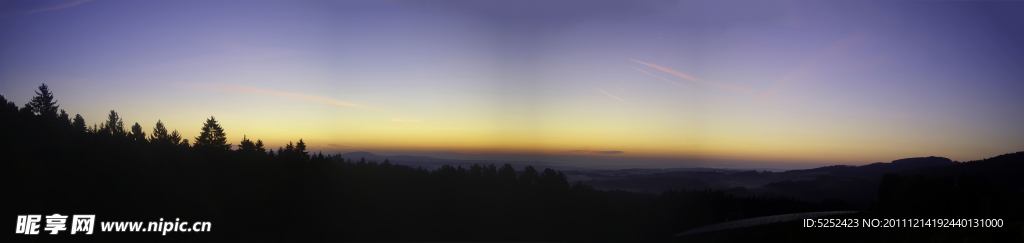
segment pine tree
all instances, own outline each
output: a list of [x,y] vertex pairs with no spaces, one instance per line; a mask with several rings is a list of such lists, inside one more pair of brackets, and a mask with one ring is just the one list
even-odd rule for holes
[[67,126],[70,126],[72,123],[73,122],[67,113],[62,109],[60,109],[60,115],[58,116],[58,120],[62,123]]
[[34,114],[42,116],[48,118],[57,118],[58,104],[57,106],[53,95],[48,89],[45,83],[38,87],[39,90],[35,92],[36,94],[29,103],[24,106],[31,110]]
[[7,100],[1,93],[0,95],[0,103],[3,107],[3,111],[2,111],[4,115],[11,114],[15,114],[17,113],[19,108],[17,106],[14,102]]
[[80,114],[76,114],[72,124],[74,128],[76,131],[85,132],[87,131],[87,128],[84,119]]
[[137,142],[147,142],[145,133],[142,130],[141,126],[136,122],[132,127],[131,130],[132,130],[129,136],[131,139]]
[[265,154],[267,150],[264,147],[264,145],[262,141],[258,139],[255,145],[257,153],[258,152],[263,153]]
[[[163,124],[159,119],[158,121],[153,129],[153,131],[149,138],[150,142],[163,144],[172,142],[169,135],[167,130]],[[175,144],[179,141],[173,141]],[[179,138],[180,141],[180,135]]]
[[497,176],[504,179],[505,180],[513,180],[513,182],[516,178],[516,173],[514,168],[511,164],[507,163],[506,162],[497,172]]
[[287,160],[293,160],[296,158],[295,147],[291,141],[289,141],[289,142],[286,146],[283,151],[279,149],[278,154],[278,156],[286,159]]
[[123,121],[122,121],[114,110],[111,110],[110,114],[108,115],[108,119],[102,126],[99,130],[100,134],[109,135],[116,137],[123,137],[127,134],[124,129]]
[[550,168],[545,168],[545,170],[540,174],[540,178],[537,182],[538,187],[549,192],[561,192],[569,190],[570,187],[568,183],[565,175],[561,172],[557,172]]
[[187,139],[183,140],[182,142],[182,137],[179,132],[176,131],[178,130],[174,130],[169,136],[168,134],[167,141],[168,141],[173,145],[179,145],[183,144],[187,145],[188,143]]
[[256,151],[256,145],[250,140],[248,140],[246,135],[243,135],[243,139],[238,146],[239,146],[238,150],[236,151],[248,152],[246,153],[251,153]]
[[300,141],[296,144],[295,149],[295,154],[297,158],[301,161],[306,162],[304,161],[309,161],[310,157],[307,151],[306,150],[306,146],[302,139],[300,139]]
[[226,142],[226,134],[221,126],[217,122],[214,117],[211,116],[211,118],[206,120],[202,129],[200,136],[196,137],[194,147],[206,147],[221,151],[229,151],[232,145]]
[[530,186],[535,185],[539,178],[539,174],[535,168],[531,166],[527,166],[524,170],[524,171],[520,173],[519,178],[520,184],[524,185],[525,186]]

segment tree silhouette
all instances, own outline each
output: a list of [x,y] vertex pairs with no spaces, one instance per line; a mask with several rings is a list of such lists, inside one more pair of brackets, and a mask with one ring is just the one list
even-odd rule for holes
[[505,181],[509,181],[514,182],[516,181],[516,172],[514,168],[511,164],[505,163],[497,172],[497,176],[500,178]]
[[531,186],[535,184],[539,178],[538,172],[535,168],[531,166],[527,166],[524,170],[519,176],[519,180],[522,185],[525,186]]
[[111,110],[108,116],[108,120],[103,124],[101,128],[99,128],[99,133],[116,137],[123,137],[127,134],[124,129],[123,121],[122,121],[114,110]]
[[68,125],[72,124],[72,121],[67,113],[62,109],[60,109],[60,115],[58,116],[58,120],[62,122],[61,123]]
[[48,86],[45,83],[38,87],[39,90],[35,92],[37,95],[33,97],[30,102],[25,105],[25,108],[27,108],[37,115],[39,115],[48,118],[53,118],[57,117],[58,106],[56,101],[52,93],[48,90]]
[[131,139],[137,142],[147,142],[146,135],[142,130],[142,128],[137,122],[132,126],[132,130],[129,136]]
[[290,160],[296,158],[295,153],[295,148],[292,142],[290,140],[289,142],[286,146],[283,151],[279,148],[278,154],[282,157]]
[[264,147],[264,145],[262,141],[261,140],[257,140],[257,141],[255,144],[255,151],[261,153],[265,154],[267,151]]
[[176,131],[178,130],[173,130],[169,136],[168,134],[167,140],[173,145],[185,145],[187,148],[188,142],[186,138],[183,142],[181,135]]
[[304,162],[309,160],[310,158],[307,151],[306,150],[306,146],[302,139],[300,139],[300,141],[296,144],[295,149],[295,155],[299,160]]
[[7,100],[1,93],[0,96],[0,102],[3,107],[3,114],[15,114],[19,111],[17,106],[14,102]]
[[80,114],[76,114],[72,124],[75,131],[84,132],[86,132],[87,128],[84,119]]
[[238,146],[239,147],[237,151],[253,154],[257,152],[264,153],[266,152],[264,151],[260,151],[261,148],[262,150],[262,142],[259,142],[259,146],[255,143],[248,139],[246,135],[243,135],[243,139]]
[[[163,144],[170,143],[170,136],[168,133],[168,131],[163,124],[159,119],[158,121],[153,129],[153,131],[149,138],[150,142],[155,143]],[[178,141],[174,141],[175,145]]]
[[570,187],[567,181],[567,177],[561,172],[556,172],[554,169],[547,168],[540,174],[540,178],[537,182],[537,186],[545,190],[557,191],[567,191]]
[[230,150],[232,144],[226,143],[226,134],[221,126],[217,122],[213,116],[205,121],[201,134],[197,137],[195,137],[195,147],[205,147],[220,151],[225,151]]

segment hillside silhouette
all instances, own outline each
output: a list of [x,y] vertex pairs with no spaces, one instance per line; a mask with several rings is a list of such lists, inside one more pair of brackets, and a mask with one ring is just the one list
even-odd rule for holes
[[[660,242],[680,240],[671,235],[703,226],[756,217],[809,212],[853,210],[870,212],[872,217],[981,217],[1005,219],[1008,226],[1021,223],[1020,179],[1010,179],[1008,169],[1021,167],[1021,152],[973,162],[940,164],[940,159],[914,159],[865,169],[837,167],[831,169],[773,173],[746,172],[721,175],[735,180],[815,176],[814,181],[841,180],[835,184],[817,183],[823,188],[800,190],[836,190],[848,179],[867,185],[876,199],[862,205],[841,198],[809,199],[749,191],[755,188],[716,190],[675,182],[672,175],[653,176],[653,182],[665,185],[653,193],[618,190],[600,190],[584,182],[570,183],[564,172],[527,166],[520,170],[510,164],[443,165],[431,170],[376,159],[369,153],[327,155],[311,152],[301,138],[277,149],[267,147],[260,139],[244,136],[241,141],[226,141],[231,127],[224,127],[212,116],[192,129],[201,129],[199,137],[183,138],[178,131],[158,122],[151,127],[122,120],[115,110],[110,111],[106,120],[90,126],[80,115],[72,116],[60,108],[53,93],[44,83],[30,103],[20,107],[1,96],[0,153],[10,168],[8,216],[31,214],[96,214],[98,221],[155,221],[159,218],[179,218],[190,221],[211,221],[212,232],[170,233],[164,237],[157,233],[98,232],[88,240],[107,241],[554,241],[583,242]],[[976,231],[966,230],[947,239],[1021,240],[1016,228],[1008,227]],[[84,236],[60,235],[17,235],[16,241],[51,241],[82,240]],[[800,231],[799,227],[768,225],[777,232]],[[885,231],[846,238],[885,237]],[[718,178],[717,172],[690,172],[711,177]],[[821,241],[835,236],[819,234],[818,238],[803,239]],[[942,205],[920,207],[936,200],[945,201]],[[906,228],[896,233],[921,234]],[[777,184],[779,188],[797,188],[801,186]],[[892,174],[895,167],[905,171]],[[774,235],[786,239],[786,233]]]

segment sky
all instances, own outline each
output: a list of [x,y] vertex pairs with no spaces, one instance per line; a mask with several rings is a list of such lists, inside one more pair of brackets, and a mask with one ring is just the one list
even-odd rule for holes
[[1024,150],[1024,39],[1024,1],[384,1],[133,1],[49,0],[41,1],[0,1],[0,93],[22,107],[45,82],[68,114],[82,114],[88,124],[102,123],[113,109],[130,125],[138,122],[148,134],[158,120],[187,138],[197,137],[205,119],[215,116],[235,145],[245,136],[274,148],[302,138],[310,150],[327,153],[365,151],[386,155],[422,155],[442,158],[550,161],[582,166],[632,167],[771,167],[804,168],[829,164],[859,165],[911,157],[940,156],[966,162]]

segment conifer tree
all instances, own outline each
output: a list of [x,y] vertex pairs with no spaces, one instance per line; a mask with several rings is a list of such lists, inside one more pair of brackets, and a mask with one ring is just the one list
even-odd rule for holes
[[232,144],[226,143],[226,134],[221,126],[217,122],[214,117],[211,116],[211,118],[206,120],[199,136],[195,138],[195,147],[206,147],[221,151],[225,151],[230,150]]
[[56,118],[57,116],[58,106],[56,101],[52,93],[48,89],[48,87],[45,83],[38,87],[39,90],[35,92],[36,96],[33,97],[29,103],[24,106],[35,114],[48,118]]
[[516,179],[516,173],[514,168],[511,164],[507,163],[506,162],[497,172],[497,176],[503,180],[508,181],[515,181]]
[[168,134],[167,141],[168,141],[173,145],[179,145],[183,144],[187,145],[188,143],[187,139],[186,138],[183,142],[181,136],[179,132],[176,131],[178,130],[174,130],[169,136]]
[[262,141],[261,140],[257,140],[256,144],[255,142],[255,147],[257,152],[265,154],[267,151],[268,150],[264,148],[264,145]]
[[130,135],[129,136],[131,139],[137,142],[146,142],[146,136],[144,132],[143,132],[141,127],[137,122],[132,126]]
[[278,156],[285,159],[286,160],[295,160],[297,157],[295,152],[295,148],[294,144],[290,141],[289,142],[285,147],[283,151],[279,150]]
[[[161,120],[158,121],[153,129],[153,131],[149,138],[150,142],[163,144],[166,143],[171,143],[170,136],[166,128],[163,124]],[[178,141],[173,141],[174,144],[177,144]],[[179,138],[180,141],[180,135]]]
[[84,119],[80,114],[76,114],[76,115],[73,121],[72,125],[76,131],[85,132],[86,132],[87,128]]
[[296,144],[295,149],[295,156],[301,161],[306,162],[304,161],[309,161],[310,157],[307,151],[306,150],[306,146],[302,139],[300,139],[300,141]]
[[58,120],[61,121],[62,124],[67,125],[71,125],[72,123],[72,121],[67,113],[62,109],[60,109],[60,115],[58,116]]
[[530,186],[535,185],[539,178],[539,175],[536,169],[532,166],[527,166],[524,170],[524,171],[520,173],[519,178],[520,183],[525,186]]
[[237,151],[247,152],[248,153],[252,153],[256,151],[256,145],[250,140],[248,140],[246,135],[243,135],[243,139],[238,146],[240,146],[239,147]]
[[14,102],[7,100],[1,93],[0,95],[0,103],[3,107],[3,113],[6,114],[13,114],[18,112],[18,108],[16,104]]
[[115,137],[124,137],[126,134],[126,130],[125,132],[123,122],[114,110],[111,110],[110,114],[108,115],[108,119],[102,126],[99,130],[101,134],[114,136]]

